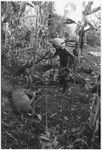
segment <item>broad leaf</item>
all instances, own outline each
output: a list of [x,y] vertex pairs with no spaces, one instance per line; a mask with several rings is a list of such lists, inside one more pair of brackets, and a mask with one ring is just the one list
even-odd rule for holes
[[10,20],[10,15],[6,15],[8,16],[3,20],[3,23],[9,22]]
[[12,6],[15,14],[16,13],[18,12],[18,8],[17,4],[11,1]]
[[68,17],[64,23],[65,24],[70,24],[77,23],[75,21],[69,18]]
[[29,2],[30,3],[26,3],[26,5],[27,5],[34,8],[34,5],[33,4]]

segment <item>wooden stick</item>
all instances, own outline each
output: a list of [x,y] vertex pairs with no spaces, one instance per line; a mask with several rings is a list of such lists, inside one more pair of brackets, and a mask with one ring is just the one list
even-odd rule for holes
[[44,56],[36,62],[36,64],[46,57],[46,54],[47,56],[50,51],[49,51],[47,52],[46,52]]

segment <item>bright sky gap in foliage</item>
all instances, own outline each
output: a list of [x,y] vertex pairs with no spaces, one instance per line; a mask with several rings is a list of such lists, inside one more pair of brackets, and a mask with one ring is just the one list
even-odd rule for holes
[[[76,21],[81,20],[81,17],[83,8],[82,5],[84,1],[86,4],[87,4],[89,0],[55,0],[55,9],[57,14],[58,12],[58,14],[63,16],[64,15],[64,11],[66,8],[67,12],[69,9],[69,14],[71,17],[72,18],[76,20]],[[96,6],[101,6],[101,0],[93,0],[93,8],[98,7]],[[70,4],[75,5],[76,9],[76,11],[75,11],[72,9]],[[67,5],[68,4],[70,5]]]

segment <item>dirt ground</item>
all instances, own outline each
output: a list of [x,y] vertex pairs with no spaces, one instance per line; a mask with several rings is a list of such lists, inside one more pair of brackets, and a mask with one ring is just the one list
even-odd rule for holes
[[[41,111],[40,114],[42,118],[41,121],[36,121],[35,122],[36,118],[32,118],[30,117],[23,120],[18,116],[14,114],[10,105],[9,99],[8,99],[4,93],[1,98],[1,134],[2,144],[1,142],[2,149],[22,149],[26,148],[31,149],[37,149],[41,148],[40,142],[39,139],[39,135],[45,131],[46,129],[46,112],[47,110],[47,114],[48,128],[57,128],[56,134],[58,138],[59,147],[65,145],[65,140],[64,131],[65,133],[68,127],[67,144],[67,145],[71,145],[80,134],[85,127],[89,120],[88,120],[90,113],[90,107],[92,103],[92,99],[91,99],[93,95],[88,91],[87,92],[86,88],[78,84],[76,84],[68,83],[68,86],[65,92],[60,91],[60,87],[58,86],[50,86],[52,85],[41,86],[40,88],[42,91],[43,98],[39,101],[38,106],[39,106]],[[89,47],[82,51],[84,51],[83,55],[87,58],[88,62],[89,63],[83,62],[84,63],[82,64],[86,66],[90,64],[90,65],[94,70],[96,76],[100,73],[100,57],[96,57],[88,54],[90,50],[91,51],[95,52],[96,51],[100,52],[100,49],[96,48]],[[90,81],[92,82],[95,80],[93,76],[89,76]],[[96,144],[94,147],[96,148],[100,148],[99,144],[96,140]],[[81,137],[85,140],[86,137],[84,135]],[[86,74],[82,74],[84,75],[82,76],[86,78]],[[46,105],[46,100],[47,102],[47,108]],[[38,97],[40,96],[39,94]]]

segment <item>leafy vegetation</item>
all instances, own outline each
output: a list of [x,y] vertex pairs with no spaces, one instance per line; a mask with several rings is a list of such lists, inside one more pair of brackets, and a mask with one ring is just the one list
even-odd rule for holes
[[[82,13],[82,20],[77,23],[76,21],[71,18],[64,18],[55,13],[54,6],[54,2],[44,2],[40,1],[24,2],[16,2],[12,1],[10,2],[2,1],[1,4],[1,78],[1,93],[2,91],[1,100],[1,145],[2,149],[56,149],[100,149],[100,19],[101,21],[100,12],[100,7],[92,9],[93,2],[91,1],[86,5]],[[71,30],[70,26],[76,23],[76,30],[75,32],[76,36],[71,36]],[[97,21],[89,19],[87,18],[95,12]],[[28,113],[27,109],[32,111]]]

